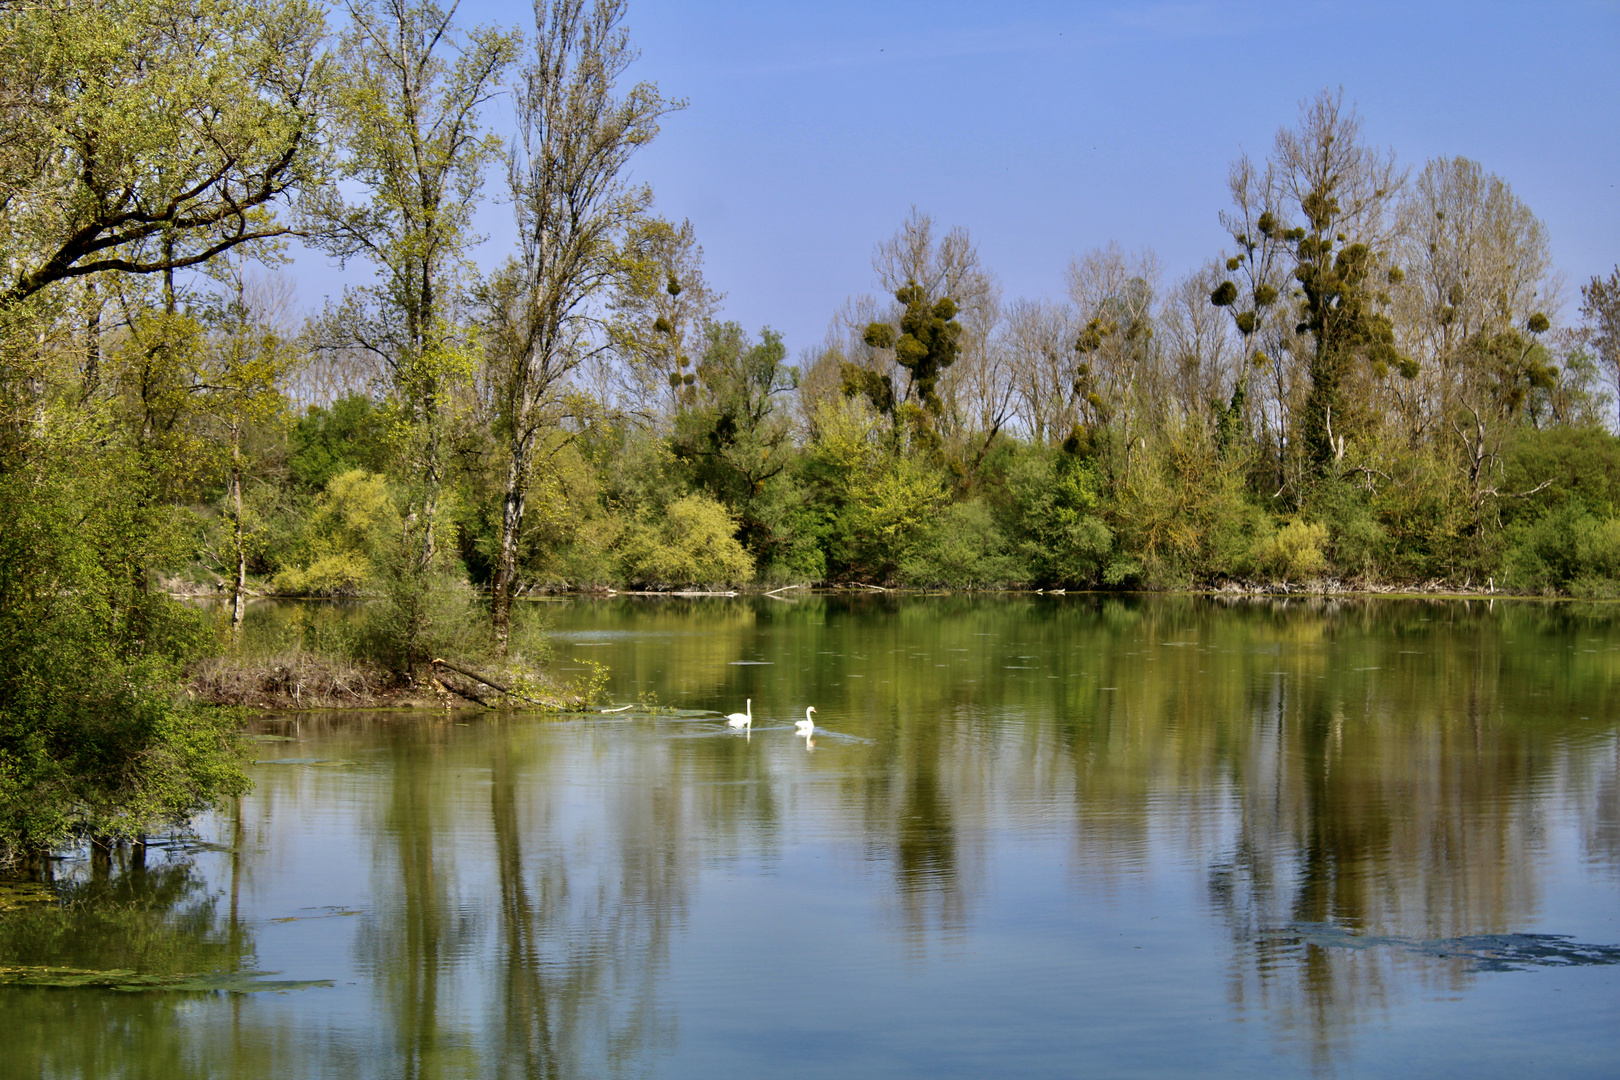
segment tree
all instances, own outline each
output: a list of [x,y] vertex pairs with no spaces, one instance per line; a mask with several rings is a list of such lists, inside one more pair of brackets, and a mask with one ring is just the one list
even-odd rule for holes
[[999,290],[993,278],[981,264],[977,249],[965,230],[957,226],[937,240],[932,218],[915,207],[895,235],[875,247],[872,264],[880,284],[896,301],[886,318],[866,323],[861,336],[868,353],[857,362],[847,362],[839,368],[845,394],[863,394],[879,412],[932,441],[939,423],[950,418],[940,385],[964,351],[972,352],[984,346],[999,316]]
[[[0,863],[29,857],[73,838],[133,839],[245,789],[235,714],[191,705],[180,688],[183,671],[212,640],[205,619],[149,587],[149,568],[184,560],[192,548],[170,498],[195,496],[218,457],[209,451],[206,427],[217,419],[242,423],[265,397],[248,353],[214,351],[205,310],[181,303],[176,272],[207,265],[226,252],[263,257],[295,226],[274,214],[295,198],[316,193],[328,176],[322,125],[330,87],[320,11],[302,0],[249,3],[226,0],[42,0],[0,7],[0,266],[0,369],[7,398],[0,436],[0,697]],[[148,274],[162,279],[161,302],[147,300]]]
[[1261,411],[1262,424],[1282,429],[1282,404],[1287,398],[1281,357],[1290,336],[1277,316],[1287,306],[1280,303],[1287,294],[1291,252],[1288,231],[1282,227],[1282,190],[1276,162],[1270,162],[1261,170],[1246,154],[1231,165],[1227,181],[1233,205],[1219,217],[1237,247],[1231,256],[1223,256],[1227,276],[1207,294],[1210,304],[1228,311],[1241,340],[1243,354],[1236,366],[1231,391],[1209,399],[1217,420],[1218,437],[1224,444],[1244,418],[1250,372],[1271,368],[1274,408]]
[[230,268],[233,290],[215,319],[215,331],[203,349],[204,363],[196,388],[211,400],[211,411],[224,428],[229,446],[226,502],[232,525],[232,576],[230,625],[233,641],[239,640],[245,609],[248,548],[243,503],[244,464],[242,442],[245,427],[278,414],[284,403],[278,389],[299,358],[288,338],[273,325],[277,312],[277,298],[263,287],[251,288],[239,263]]
[[1394,252],[1405,278],[1394,290],[1396,325],[1401,349],[1422,362],[1422,377],[1414,384],[1428,396],[1420,415],[1413,418],[1414,432],[1456,407],[1458,396],[1478,380],[1467,364],[1490,353],[1476,345],[1524,325],[1537,310],[1557,310],[1559,283],[1553,272],[1546,228],[1500,177],[1485,172],[1479,164],[1461,157],[1429,161],[1401,200]]
[[1039,445],[1052,445],[1069,436],[1078,419],[1071,390],[1073,346],[1077,333],[1071,309],[1060,303],[1019,299],[1008,307],[1004,338],[1011,355],[1013,384],[1019,401],[1019,417],[1030,439]]
[[1409,379],[1417,374],[1415,364],[1396,349],[1392,323],[1386,311],[1391,302],[1387,286],[1401,281],[1401,270],[1387,262],[1387,212],[1405,179],[1392,157],[1360,142],[1360,118],[1343,104],[1342,93],[1324,91],[1302,109],[1298,128],[1279,130],[1274,153],[1283,192],[1301,216],[1299,225],[1276,222],[1292,246],[1293,275],[1299,286],[1297,333],[1309,335],[1313,346],[1307,365],[1310,384],[1300,425],[1303,452],[1318,474],[1343,456],[1345,433],[1354,423],[1341,389],[1355,361],[1364,359],[1373,377],[1383,377],[1393,368]]
[[[890,322],[873,322],[867,330],[863,340],[872,348],[892,353],[894,362],[907,372],[906,386],[894,396],[892,380],[883,377],[891,412],[897,419],[908,404],[918,407],[937,418],[943,410],[937,390],[939,378],[956,360],[960,352],[961,324],[956,321],[957,305],[948,295],[931,300],[923,286],[913,281],[894,292],[895,300],[904,307],[898,319],[898,332]],[[877,405],[883,396],[864,386],[868,397]]]
[[1249,365],[1264,354],[1249,345],[1250,336],[1239,334],[1246,354],[1236,354],[1227,318],[1211,302],[1211,294],[1227,277],[1221,263],[1213,263],[1184,277],[1172,286],[1159,310],[1159,340],[1166,391],[1164,404],[1186,415],[1214,411],[1219,438],[1224,446],[1239,434],[1247,434]]
[[1157,316],[1156,307],[1159,270],[1156,256],[1148,249],[1129,256],[1115,242],[1071,260],[1067,273],[1069,295],[1077,310],[1078,334],[1071,343],[1071,392],[1086,441],[1096,440],[1105,451],[1104,464],[1116,492],[1129,485],[1143,424],[1155,418],[1155,403],[1162,400],[1165,387],[1158,367]]
[[418,571],[425,574],[436,558],[440,490],[444,481],[443,436],[446,390],[470,374],[470,352],[451,322],[462,299],[472,216],[487,164],[498,154],[501,140],[479,129],[479,111],[496,91],[502,71],[515,59],[518,35],[481,27],[460,35],[453,24],[458,2],[445,11],[428,0],[372,0],[351,4],[341,51],[349,63],[338,96],[347,152],[343,174],[364,187],[368,197],[358,204],[329,203],[325,243],[342,259],[364,257],[378,266],[382,280],[376,287],[350,290],[345,312],[333,321],[335,343],[366,351],[380,360],[413,434],[406,449],[421,489],[419,503],[406,516],[418,524]]
[[516,97],[519,137],[508,158],[509,182],[522,253],[505,267],[486,294],[490,336],[486,355],[489,385],[505,459],[499,543],[494,575],[492,615],[496,637],[504,646],[509,634],[511,596],[527,495],[534,467],[548,437],[574,409],[563,395],[569,377],[586,357],[611,347],[604,308],[609,292],[626,271],[620,248],[628,231],[642,219],[652,202],[649,188],[631,183],[624,171],[633,153],[656,135],[660,118],[681,104],[666,101],[652,83],[638,83],[621,97],[615,87],[636,55],[623,26],[624,0],[563,0],[536,3],[536,33],[531,60],[523,66]]
[[705,346],[705,336],[722,296],[711,289],[702,273],[703,252],[690,221],[683,221],[679,227],[656,217],[632,225],[624,246],[627,272],[612,304],[618,315],[613,328],[617,352],[626,366],[622,389],[629,392],[631,408],[649,419],[660,407],[672,413],[691,399],[698,374],[691,367]]
[[319,46],[325,29],[319,8],[305,0],[259,3],[213,0],[200,6],[187,0],[40,0],[0,6],[0,89],[6,134],[0,147],[0,263],[8,267],[0,291],[0,310],[27,300],[55,282],[109,272],[153,275],[199,265],[235,247],[285,236],[293,226],[271,214],[272,205],[318,189],[325,176],[325,147],[320,139],[330,72]]
[[769,488],[791,461],[790,427],[779,410],[779,397],[797,388],[797,370],[786,364],[786,349],[779,334],[766,327],[756,343],[734,322],[710,324],[706,331],[707,346],[694,374],[689,405],[676,415],[670,444],[676,458],[686,463],[693,481],[737,514],[740,539],[763,565],[775,558],[790,539],[774,513]]
[[1157,390],[1154,345],[1159,264],[1151,250],[1128,256],[1115,242],[1072,259],[1066,273],[1069,295],[1083,323],[1071,346],[1075,355],[1071,390],[1090,425],[1107,425],[1116,414],[1132,413],[1136,393],[1150,396]]
[[1605,279],[1594,276],[1582,289],[1583,304],[1581,311],[1588,324],[1591,343],[1616,388],[1617,408],[1620,408],[1620,265]]

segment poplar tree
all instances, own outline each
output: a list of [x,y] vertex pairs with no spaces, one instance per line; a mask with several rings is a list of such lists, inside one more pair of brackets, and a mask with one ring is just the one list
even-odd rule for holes
[[427,0],[373,0],[351,6],[341,51],[348,64],[339,97],[347,154],[343,173],[366,189],[363,202],[328,204],[326,243],[341,259],[361,257],[377,266],[382,281],[375,287],[352,290],[327,342],[361,350],[373,356],[387,373],[411,433],[402,449],[420,490],[408,514],[420,530],[412,557],[417,573],[427,572],[436,555],[440,491],[444,482],[444,412],[448,390],[471,375],[471,351],[454,322],[471,268],[466,252],[472,242],[471,219],[487,166],[499,153],[501,140],[480,128],[479,111],[498,90],[501,73],[515,58],[519,36],[482,27],[461,34],[453,22],[459,3],[444,9]]
[[497,276],[487,291],[486,377],[504,460],[500,524],[493,585],[492,621],[497,640],[505,647],[525,511],[534,471],[567,418],[580,414],[581,400],[568,394],[569,378],[583,362],[613,347],[607,302],[628,269],[622,251],[627,232],[644,219],[653,200],[649,187],[631,181],[625,172],[632,155],[656,136],[660,118],[682,105],[662,98],[655,83],[639,82],[621,95],[617,86],[637,54],[623,25],[625,0],[541,0],[535,6],[536,34],[516,92],[518,137],[508,156],[508,177],[521,251]]

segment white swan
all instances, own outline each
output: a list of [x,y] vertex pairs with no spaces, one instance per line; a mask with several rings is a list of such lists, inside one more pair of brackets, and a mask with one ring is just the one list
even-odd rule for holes
[[751,699],[747,699],[747,713],[732,713],[727,716],[727,722],[730,727],[737,729],[746,729],[751,732],[752,717],[751,712]]
[[796,733],[807,737],[813,735],[814,731],[814,722],[811,715],[817,711],[814,706],[806,708],[806,717],[802,720],[795,721]]

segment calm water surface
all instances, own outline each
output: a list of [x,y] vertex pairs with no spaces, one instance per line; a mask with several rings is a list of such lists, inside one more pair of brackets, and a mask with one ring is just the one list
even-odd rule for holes
[[[1614,1076],[1620,1069],[1620,625],[1611,608],[1414,601],[1316,605],[1077,597],[619,600],[554,605],[558,668],[609,665],[614,699],[636,710],[587,718],[312,714],[261,723],[253,794],[134,867],[129,856],[60,865],[63,905],[0,916],[0,964],[186,973],[238,972],[317,985],[246,993],[0,987],[0,1075],[36,1077],[523,1077]],[[696,710],[739,711],[751,696],[756,723],[747,736]],[[808,704],[819,708],[813,741],[792,730]]]

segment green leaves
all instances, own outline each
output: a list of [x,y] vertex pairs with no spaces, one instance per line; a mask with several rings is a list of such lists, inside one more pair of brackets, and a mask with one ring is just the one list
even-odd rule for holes
[[42,0],[0,10],[0,66],[8,86],[7,136],[0,151],[0,243],[8,277],[0,286],[0,308],[15,305],[56,282],[111,270],[142,275],[195,265],[242,244],[260,247],[289,230],[270,213],[274,204],[295,193],[316,193],[327,172],[321,124],[332,79],[319,49],[325,26],[319,9],[304,0],[108,0],[96,3]]

